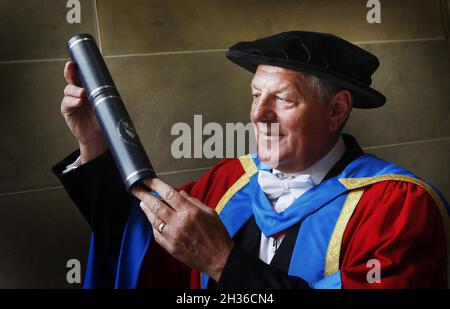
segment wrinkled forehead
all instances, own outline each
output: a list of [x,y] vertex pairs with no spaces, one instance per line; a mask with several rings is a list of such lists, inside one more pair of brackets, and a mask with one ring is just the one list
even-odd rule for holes
[[267,65],[259,65],[251,82],[251,86],[255,88],[259,88],[284,89],[288,89],[292,88],[298,90],[304,87],[307,80],[307,75],[303,73],[279,67]]

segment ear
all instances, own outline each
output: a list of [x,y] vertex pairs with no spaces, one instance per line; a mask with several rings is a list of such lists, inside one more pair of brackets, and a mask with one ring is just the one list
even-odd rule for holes
[[346,121],[350,114],[352,107],[352,95],[350,91],[346,90],[339,90],[333,97],[330,101],[330,118],[329,127],[330,131],[335,132],[340,130]]

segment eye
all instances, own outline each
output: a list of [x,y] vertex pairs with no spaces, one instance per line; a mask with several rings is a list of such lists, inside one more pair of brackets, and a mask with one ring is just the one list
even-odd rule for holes
[[287,99],[277,96],[276,95],[276,100],[281,102],[285,102],[286,100]]
[[258,93],[254,93],[253,92],[252,97],[255,99],[260,97],[260,94]]

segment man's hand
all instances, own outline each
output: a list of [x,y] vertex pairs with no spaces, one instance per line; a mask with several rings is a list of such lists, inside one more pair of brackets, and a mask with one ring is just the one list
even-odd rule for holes
[[[136,187],[131,192],[142,201],[140,205],[153,228],[154,238],[167,252],[186,265],[205,273],[217,282],[220,278],[225,264],[234,244],[223,224],[215,211],[183,191],[180,193],[159,179],[146,179],[145,183],[149,188],[160,195],[162,200],[160,200],[142,188]],[[166,224],[161,232],[157,231],[162,222]]]
[[83,164],[97,157],[106,151],[107,145],[100,128],[91,105],[86,98],[85,90],[81,86],[75,67],[75,63],[70,61],[65,64],[64,74],[67,84],[64,90],[64,96],[61,103],[61,113],[73,135],[78,141],[80,149],[80,163]]

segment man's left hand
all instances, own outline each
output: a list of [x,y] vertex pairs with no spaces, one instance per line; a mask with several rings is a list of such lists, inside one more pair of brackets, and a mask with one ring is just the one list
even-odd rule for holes
[[160,195],[161,201],[143,188],[138,187],[132,188],[132,193],[141,201],[140,205],[152,226],[154,237],[158,244],[174,257],[186,265],[205,273],[217,282],[220,278],[227,259],[234,245],[233,242],[215,210],[202,203],[197,199],[191,197],[184,191],[179,192],[159,179],[147,179],[143,182],[153,191]]

